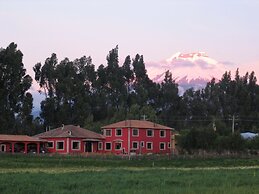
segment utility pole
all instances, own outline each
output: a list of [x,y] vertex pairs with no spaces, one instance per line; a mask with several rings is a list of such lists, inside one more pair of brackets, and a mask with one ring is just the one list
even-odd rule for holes
[[235,128],[235,115],[233,115],[232,120],[232,134],[234,134]]
[[143,114],[145,115],[142,115],[143,120],[146,121],[147,119],[147,115]]

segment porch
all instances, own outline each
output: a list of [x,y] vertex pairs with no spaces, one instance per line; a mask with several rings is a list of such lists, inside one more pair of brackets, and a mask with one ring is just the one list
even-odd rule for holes
[[26,153],[24,154],[31,153],[40,153],[44,150],[46,141],[38,138],[31,137],[24,135],[0,135],[0,152],[19,153]]

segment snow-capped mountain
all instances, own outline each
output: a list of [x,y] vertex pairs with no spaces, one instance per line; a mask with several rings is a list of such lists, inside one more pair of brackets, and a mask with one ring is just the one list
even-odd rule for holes
[[178,52],[171,57],[158,63],[147,63],[147,69],[150,76],[155,82],[162,82],[164,78],[165,73],[168,69],[171,72],[173,77],[180,86],[179,90],[183,89],[184,90],[188,88],[193,87],[196,89],[204,87],[212,78],[219,80],[225,71],[230,71],[226,64],[218,62],[217,60],[210,58],[207,54],[203,52],[183,53]]

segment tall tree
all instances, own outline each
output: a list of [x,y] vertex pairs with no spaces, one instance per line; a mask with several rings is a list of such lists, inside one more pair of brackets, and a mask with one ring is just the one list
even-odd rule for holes
[[31,93],[27,92],[31,86],[32,82],[32,78],[27,74],[22,61],[23,55],[21,51],[17,50],[17,46],[15,43],[11,43],[6,49],[0,49],[0,122],[1,124],[0,129],[1,133],[21,133],[21,126],[26,130],[31,124],[32,118],[31,114],[32,108],[32,98]]

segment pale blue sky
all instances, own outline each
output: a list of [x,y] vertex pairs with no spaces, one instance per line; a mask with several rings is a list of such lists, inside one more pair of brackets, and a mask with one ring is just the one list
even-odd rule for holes
[[143,54],[146,61],[160,61],[169,57],[178,51],[183,52],[204,51],[210,56],[220,61],[228,61],[242,65],[259,62],[259,1],[254,0],[133,0],[37,0],[0,0],[0,47],[5,47],[11,42],[17,43],[19,48],[24,54],[24,62],[28,70],[32,75],[32,66],[38,62],[42,62],[55,51],[61,61],[65,56],[72,60],[78,57],[91,55],[96,66],[106,62],[105,59],[108,52],[118,44],[120,57],[122,61],[129,53],[132,57],[137,53]]

